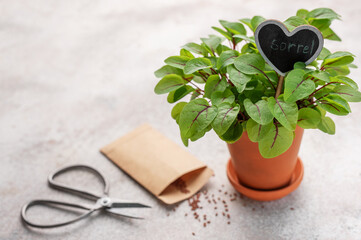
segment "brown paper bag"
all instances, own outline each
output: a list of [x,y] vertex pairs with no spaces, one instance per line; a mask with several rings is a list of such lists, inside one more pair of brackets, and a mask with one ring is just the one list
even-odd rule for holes
[[182,148],[148,125],[144,124],[117,140],[101,149],[102,153],[158,198],[167,204],[172,204],[188,198],[197,192],[208,180],[213,175],[213,171],[204,164]]

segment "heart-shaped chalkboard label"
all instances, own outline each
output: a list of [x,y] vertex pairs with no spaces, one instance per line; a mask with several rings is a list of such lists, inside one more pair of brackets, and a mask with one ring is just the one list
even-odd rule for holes
[[283,77],[288,71],[292,70],[296,62],[303,62],[307,65],[317,58],[323,47],[323,39],[322,35],[318,29],[309,25],[303,25],[296,28],[291,32],[289,32],[285,25],[278,21],[274,20],[268,20],[261,23],[256,30],[255,35],[255,39],[257,47],[260,53],[269,65]]

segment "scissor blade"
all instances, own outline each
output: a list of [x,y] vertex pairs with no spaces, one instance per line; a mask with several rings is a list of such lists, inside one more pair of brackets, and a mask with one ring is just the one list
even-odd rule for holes
[[135,202],[126,202],[114,201],[116,202],[112,202],[111,207],[112,208],[151,208],[150,206]]
[[139,217],[133,216],[128,215],[117,212],[116,209],[108,208],[104,210],[106,210],[106,211],[114,215],[128,218],[137,219],[144,219],[143,217]]

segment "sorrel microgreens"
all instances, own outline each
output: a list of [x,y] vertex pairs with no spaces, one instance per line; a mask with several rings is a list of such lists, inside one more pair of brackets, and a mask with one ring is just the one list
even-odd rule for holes
[[[356,83],[345,75],[350,74],[350,68],[356,68],[353,63],[354,55],[348,52],[337,52],[331,53],[328,49],[324,48],[316,60],[307,66],[300,62],[294,64],[294,69],[285,76],[284,85],[279,80],[278,74],[264,61],[256,47],[253,34],[259,24],[266,19],[260,16],[256,16],[251,19],[241,19],[237,22],[219,21],[223,28],[211,27],[224,37],[211,35],[207,38],[201,38],[202,44],[190,43],[183,46],[179,56],[172,56],[164,60],[166,65],[155,71],[155,76],[161,78],[154,90],[156,94],[163,94],[168,93],[168,103],[174,103],[186,96],[191,95],[189,102],[179,102],[173,108],[171,114],[178,124],[183,142],[187,147],[189,139],[194,141],[204,136],[206,132],[213,129],[221,139],[229,143],[237,141],[241,136],[243,131],[247,131],[250,140],[259,143],[259,150],[263,157],[270,158],[275,157],[285,152],[292,145],[295,129],[297,125],[305,129],[318,129],[329,134],[335,134],[335,125],[332,119],[326,116],[326,112],[337,115],[348,115],[351,111],[348,102],[361,102],[361,94]],[[319,29],[326,40],[342,41],[330,27],[331,22],[340,16],[332,10],[327,8],[320,8],[310,11],[303,9],[298,10],[296,16],[289,17],[284,23],[290,32],[297,26],[307,24],[312,25]],[[230,47],[222,44],[225,39],[229,41]],[[281,89],[281,94],[277,97],[276,92],[277,87]],[[246,32],[251,32],[251,36],[247,36]],[[247,31],[244,25],[248,27]]]

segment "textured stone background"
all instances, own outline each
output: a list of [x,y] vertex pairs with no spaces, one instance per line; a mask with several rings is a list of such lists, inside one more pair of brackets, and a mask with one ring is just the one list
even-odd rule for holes
[[[300,154],[305,166],[305,176],[300,188],[290,195],[278,201],[262,203],[246,199],[229,203],[231,224],[223,217],[215,217],[215,212],[202,197],[203,210],[199,214],[207,214],[212,223],[206,227],[184,213],[191,214],[187,202],[181,203],[175,211],[163,205],[100,154],[98,149],[144,122],[148,122],[172,140],[181,145],[177,126],[170,116],[171,105],[166,103],[166,96],[156,96],[152,91],[157,81],[153,75],[154,70],[161,67],[166,56],[177,54],[181,45],[212,33],[210,26],[217,25],[217,19],[235,20],[256,15],[284,20],[299,8],[331,7],[341,14],[343,21],[335,22],[333,28],[343,38],[343,43],[326,41],[326,46],[333,51],[346,50],[361,56],[360,34],[361,18],[361,2],[348,0],[340,1],[312,0],[297,1],[276,0],[246,1],[242,0],[222,1],[191,0],[179,1],[110,1],[65,1],[47,0],[21,1],[0,1],[0,173],[0,240],[40,239],[232,239],[361,239],[361,163],[360,154],[361,132],[359,125],[361,116],[361,104],[352,104],[353,113],[346,117],[334,117],[337,127],[336,136],[330,136],[319,131],[306,131]],[[111,184],[110,196],[136,200],[152,205],[152,210],[139,213],[147,218],[142,221],[128,221],[100,214],[72,226],[48,230],[29,229],[21,223],[19,215],[22,204],[34,198],[49,198],[73,201],[83,200],[48,188],[46,180],[49,173],[59,167],[75,163],[82,163],[94,165],[106,174]],[[234,192],[225,175],[225,165],[229,156],[225,144],[212,133],[208,133],[206,137],[191,145],[188,150],[215,170],[215,175],[205,187],[210,194],[219,195],[218,189]],[[85,176],[81,184],[87,187],[95,187],[90,177]],[[357,69],[350,75],[360,83],[361,71]],[[45,221],[53,219],[58,214],[37,216]],[[69,181],[78,177],[74,174],[62,180]],[[358,57],[355,63],[361,65]]]

